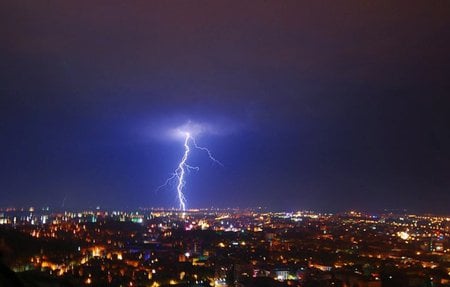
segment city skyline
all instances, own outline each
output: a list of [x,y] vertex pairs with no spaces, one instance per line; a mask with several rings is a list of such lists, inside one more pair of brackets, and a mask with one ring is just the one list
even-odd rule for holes
[[87,3],[50,2],[46,3],[7,1],[0,4],[2,43],[0,49],[0,207],[44,207],[77,209],[100,206],[106,208],[177,207],[179,203],[173,190],[158,190],[183,157],[183,141],[172,139],[171,130],[189,122],[198,123],[208,132],[196,136],[199,146],[207,147],[224,166],[215,166],[204,153],[193,153],[190,164],[201,167],[201,171],[190,174],[185,186],[189,208],[216,207],[266,207],[272,210],[313,210],[335,212],[350,210],[379,211],[386,209],[407,210],[413,213],[449,214],[450,188],[450,80],[450,37],[450,2],[350,1],[344,3],[328,2],[313,3],[268,1],[230,2],[221,1],[128,3],[105,5],[96,1]]
[[14,254],[15,260],[10,266],[19,282],[8,285],[8,277],[0,273],[0,283],[6,286],[34,286],[38,282],[43,286],[125,286],[160,287],[164,286],[195,287],[253,287],[321,286],[328,287],[358,287],[362,286],[385,287],[450,286],[449,243],[450,217],[441,216],[385,213],[376,215],[353,211],[337,214],[327,214],[310,211],[280,212],[268,212],[261,209],[195,210],[191,211],[169,210],[107,211],[98,209],[75,212],[54,212],[47,210],[11,210],[0,210],[0,228],[2,239],[0,246]]

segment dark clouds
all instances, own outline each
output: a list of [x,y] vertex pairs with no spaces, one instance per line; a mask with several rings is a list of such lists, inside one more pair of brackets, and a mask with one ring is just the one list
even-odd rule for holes
[[124,201],[132,207],[141,203],[173,205],[171,196],[151,193],[171,169],[178,158],[176,143],[164,145],[140,138],[139,131],[155,123],[180,119],[203,121],[222,119],[242,128],[225,139],[204,138],[228,168],[223,170],[206,167],[198,174],[192,176],[191,199],[193,205],[207,206],[219,201],[226,205],[266,205],[278,208],[318,208],[338,210],[354,207],[373,209],[391,207],[446,212],[450,170],[449,101],[450,45],[450,5],[445,1],[315,1],[251,1],[115,2],[101,3],[10,1],[1,3],[0,31],[2,36],[0,48],[2,159],[0,189],[6,193],[5,204],[56,204],[53,196],[61,193],[80,194],[73,204],[103,204],[105,194],[113,194],[105,204],[117,205]]

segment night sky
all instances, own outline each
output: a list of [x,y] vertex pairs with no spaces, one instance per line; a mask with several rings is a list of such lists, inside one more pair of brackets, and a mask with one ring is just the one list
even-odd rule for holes
[[201,169],[188,175],[186,189],[188,207],[264,207],[287,210],[311,209],[324,211],[406,209],[412,212],[450,213],[450,1],[106,1],[11,1],[0,3],[0,206],[41,206],[79,208],[100,206],[105,208],[178,207],[174,189],[156,190],[176,167],[183,153],[183,143],[168,136],[168,131],[190,121],[210,128],[196,137],[198,144],[209,148],[224,167],[212,164],[203,152],[192,153],[191,163]]

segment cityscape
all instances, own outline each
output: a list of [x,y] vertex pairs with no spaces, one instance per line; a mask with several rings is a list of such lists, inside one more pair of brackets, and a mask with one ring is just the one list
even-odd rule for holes
[[450,0],[155,0],[139,1],[1,0],[0,5],[0,287],[450,287]]
[[410,286],[450,286],[450,217],[388,212],[377,215],[352,211],[335,214],[319,213],[311,211],[271,212],[263,208],[247,209],[206,209],[181,211],[176,209],[140,209],[136,211],[106,211],[99,207],[95,210],[75,212],[53,212],[47,208],[39,209],[2,209],[0,215],[0,227],[3,235],[2,246],[15,256],[12,266],[26,286],[247,286],[339,286],[343,287]]

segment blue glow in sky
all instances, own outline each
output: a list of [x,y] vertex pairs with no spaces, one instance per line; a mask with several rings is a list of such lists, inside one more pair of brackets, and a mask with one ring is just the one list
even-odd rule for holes
[[204,153],[191,153],[190,164],[201,167],[201,174],[189,177],[189,207],[266,206],[273,209],[311,209],[332,211],[349,209],[382,210],[386,208],[406,208],[413,211],[448,212],[450,177],[450,101],[449,97],[450,51],[450,2],[409,1],[407,6],[389,1],[376,1],[369,5],[364,1],[352,0],[342,3],[260,1],[240,2],[218,1],[169,3],[161,2],[124,3],[106,6],[96,1],[83,3],[25,3],[13,1],[1,3],[0,94],[0,206],[60,206],[64,199],[66,207],[130,207],[147,206],[178,207],[175,193],[153,192],[166,178],[183,156],[183,139],[178,132],[187,122],[199,145],[207,147],[225,164],[217,169]]

